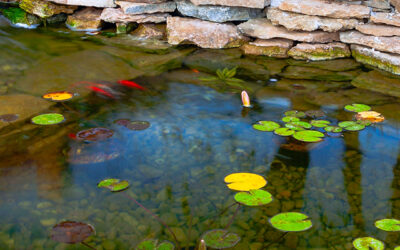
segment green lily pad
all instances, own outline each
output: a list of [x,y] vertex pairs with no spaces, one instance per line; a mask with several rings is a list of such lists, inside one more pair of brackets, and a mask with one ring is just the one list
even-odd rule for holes
[[293,137],[298,140],[300,141],[307,142],[320,142],[324,136],[324,134],[318,131],[312,130],[307,130],[305,131],[299,131],[295,133],[294,133]]
[[65,119],[63,115],[56,113],[49,113],[47,114],[43,114],[33,117],[31,121],[32,121],[32,123],[39,125],[51,125],[58,124],[64,121]]
[[113,192],[116,192],[124,190],[128,188],[129,186],[129,182],[125,180],[121,181],[119,179],[115,179],[111,178],[112,179],[106,179],[99,182],[97,186],[106,188]]
[[251,190],[247,192],[238,192],[234,197],[235,200],[239,203],[249,206],[258,206],[265,205],[269,203],[273,200],[272,195],[268,192],[267,191],[258,189],[259,190]]
[[253,128],[257,130],[262,131],[271,132],[280,127],[281,126],[277,123],[272,121],[258,121],[258,123],[253,125]]
[[276,215],[272,217],[269,221],[273,227],[279,230],[287,232],[296,232],[303,231],[307,230],[312,227],[312,223],[308,216],[304,214],[296,212],[288,212],[284,213],[281,213]]
[[135,249],[138,250],[171,250],[175,249],[174,245],[170,242],[168,241],[164,241],[159,244],[157,239],[146,239],[148,240],[144,240],[141,242],[139,244]]
[[365,125],[360,124],[354,121],[343,121],[338,124],[338,126],[343,128],[349,131],[357,131],[361,130],[365,128]]
[[312,120],[311,123],[311,125],[315,127],[322,128],[327,127],[330,123],[330,121],[324,120]]
[[371,110],[371,107],[367,105],[363,104],[353,104],[351,105],[347,105],[345,106],[345,110],[353,112],[360,112],[367,111]]
[[213,248],[218,249],[230,248],[234,246],[240,241],[240,237],[238,235],[234,233],[230,233],[226,230],[222,229],[214,229],[206,232],[202,237],[205,242],[205,244],[209,247]]
[[400,220],[394,219],[383,219],[375,222],[375,226],[380,229],[386,231],[394,232],[396,231],[400,231]]
[[371,121],[367,120],[358,120],[357,123],[365,126],[369,126],[373,123]]
[[339,133],[343,131],[343,128],[336,126],[328,126],[323,129],[327,132],[338,133]]
[[400,246],[397,246],[393,249],[396,250],[400,250]]
[[287,116],[291,116],[301,118],[305,117],[307,115],[304,112],[295,110],[290,110],[292,111],[287,111],[284,113],[286,117]]
[[286,123],[285,126],[286,127],[296,131],[301,131],[305,129],[308,129],[312,127],[312,125],[306,122],[302,121],[296,121],[294,122]]
[[371,250],[369,249],[378,250],[383,250],[384,248],[384,243],[374,238],[370,237],[361,237],[363,238],[358,238],[353,241],[353,245],[356,249],[361,250]]
[[286,116],[282,118],[282,121],[286,123],[291,122],[299,121],[301,120],[297,117],[291,116]]
[[294,134],[295,132],[295,131],[289,128],[279,128],[275,130],[274,133],[281,136],[290,136]]

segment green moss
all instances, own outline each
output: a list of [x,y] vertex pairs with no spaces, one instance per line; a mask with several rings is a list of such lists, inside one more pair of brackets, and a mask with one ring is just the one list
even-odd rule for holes
[[373,66],[386,71],[390,72],[394,74],[400,74],[400,66],[392,64],[386,61],[383,61],[379,59],[369,56],[362,54],[354,50],[352,52],[352,56],[359,62]]
[[304,59],[319,60],[323,60],[334,59],[339,58],[350,57],[351,53],[347,51],[339,48],[331,48],[333,49],[325,50],[321,50],[319,49],[311,51],[305,51],[289,50],[288,55],[293,57],[297,59]]
[[40,20],[36,17],[27,13],[23,10],[21,8],[17,8],[13,7],[12,8],[4,9],[2,11],[3,15],[8,19],[14,24],[18,24],[19,23],[31,25],[40,23]]

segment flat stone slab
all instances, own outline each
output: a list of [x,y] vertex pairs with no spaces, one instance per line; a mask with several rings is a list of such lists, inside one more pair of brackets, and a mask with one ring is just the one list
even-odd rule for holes
[[196,5],[212,5],[231,6],[252,8],[255,8],[264,9],[264,7],[269,5],[270,4],[270,0],[192,0],[190,1]]
[[140,23],[159,23],[166,22],[168,16],[171,16],[167,13],[160,13],[148,14],[130,15],[126,14],[119,8],[105,8],[102,12],[100,17],[102,21],[113,23],[129,23],[133,22]]
[[357,44],[366,46],[374,48],[381,51],[384,51],[392,53],[396,53],[400,54],[400,37],[395,36],[393,37],[379,37],[367,35],[361,33],[357,31],[348,31],[346,32],[341,32],[340,35],[340,39],[343,43],[352,44]]
[[167,17],[167,25],[168,43],[176,45],[183,42],[195,44],[203,48],[219,48],[238,47],[249,39],[243,36],[242,36],[235,25],[231,24],[223,24],[199,20],[199,19],[175,17]]
[[400,55],[382,52],[376,50],[371,48],[359,45],[354,45],[354,43],[351,47],[352,54],[356,61],[361,63],[370,65],[386,71],[390,72],[394,74],[400,75]]
[[48,0],[48,1],[60,4],[70,5],[85,6],[94,7],[105,8],[110,7],[114,7],[116,6],[114,2],[114,0]]
[[379,23],[391,25],[400,27],[400,14],[398,13],[389,13],[377,12],[373,12],[371,15],[370,20],[375,23]]
[[195,17],[203,20],[217,22],[240,21],[248,20],[252,18],[263,17],[264,13],[259,9],[239,7],[219,6],[203,6],[195,5],[188,1],[176,1],[178,11],[184,16]]
[[388,25],[370,24],[364,24],[356,26],[358,27],[355,28],[362,33],[369,35],[378,36],[400,36],[400,27],[392,26]]
[[251,42],[244,44],[241,48],[244,53],[250,55],[260,55],[272,57],[277,58],[286,58],[288,57],[287,53],[289,49],[293,46],[293,41],[285,39],[282,39],[276,38],[274,39],[265,40],[261,39],[258,39],[253,42]]
[[294,47],[289,50],[288,55],[294,58],[294,59],[303,60],[319,61],[324,60],[330,60],[339,58],[343,58],[350,57],[351,53],[348,45],[337,42],[332,43],[324,44],[314,44],[302,43],[298,44]]
[[307,42],[322,43],[326,43],[339,40],[339,33],[331,33],[320,31],[307,32],[297,31],[290,31],[285,28],[281,26],[276,26],[271,23],[268,19],[264,18],[260,18],[258,19],[252,19],[242,24],[238,25],[239,30],[246,35],[262,39],[281,38],[298,41]]
[[317,0],[305,0],[301,1],[297,0],[271,0],[271,7],[276,7],[282,10],[287,11],[305,14],[305,15],[322,16],[330,17],[335,18],[359,18],[357,19],[368,18],[370,15],[370,8],[366,6],[360,5],[341,3],[331,1]]
[[161,13],[168,12],[174,12],[176,8],[176,6],[175,2],[171,1],[162,3],[154,3],[156,4],[148,3],[137,3],[122,1],[116,1],[116,4],[120,6],[125,14],[145,14],[163,12]]
[[277,25],[281,25],[285,27],[289,30],[314,31],[320,29],[324,31],[331,32],[337,32],[335,31],[354,29],[357,25],[361,24],[361,21],[357,19],[339,19],[326,17],[312,16],[295,13],[291,12],[283,11],[277,8],[268,8],[266,12],[267,12],[267,18],[271,20],[272,24]]

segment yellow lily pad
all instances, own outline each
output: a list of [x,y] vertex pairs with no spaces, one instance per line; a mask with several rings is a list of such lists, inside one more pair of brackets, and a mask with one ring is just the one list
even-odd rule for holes
[[238,191],[246,191],[255,190],[259,189],[263,187],[267,184],[267,181],[261,176],[256,174],[250,173],[235,173],[227,176],[226,176],[224,180],[227,184],[228,188]]

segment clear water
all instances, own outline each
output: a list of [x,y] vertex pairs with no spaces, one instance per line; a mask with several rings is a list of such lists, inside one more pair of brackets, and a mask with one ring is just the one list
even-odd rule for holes
[[[353,239],[362,236],[376,237],[392,248],[399,243],[399,234],[380,231],[374,227],[374,220],[385,218],[400,218],[400,160],[399,99],[372,91],[352,87],[350,80],[371,70],[348,60],[313,63],[245,57],[237,50],[196,50],[190,47],[172,48],[167,45],[134,40],[128,36],[109,38],[99,35],[95,37],[56,28],[39,29],[32,31],[14,29],[4,26],[0,30],[0,54],[1,114],[18,113],[21,119],[12,123],[0,122],[0,249],[89,249],[82,245],[68,245],[52,241],[49,236],[52,226],[64,220],[88,222],[96,228],[96,234],[85,241],[98,249],[130,249],[146,238],[174,241],[164,228],[141,208],[121,194],[97,188],[96,184],[104,178],[111,177],[129,180],[132,186],[125,191],[163,219],[175,232],[182,247],[194,248],[205,231],[226,226],[234,212],[232,191],[223,183],[224,176],[236,172],[251,172],[264,176],[268,182],[266,188],[274,197],[274,201],[266,206],[253,208],[241,207],[230,229],[242,237],[235,249],[351,249]],[[327,138],[321,143],[310,145],[297,144],[272,134],[253,130],[251,125],[259,120],[280,120],[284,111],[320,109],[325,111],[332,122],[353,118],[351,114],[342,110],[343,105],[355,102],[367,103],[386,117],[386,121],[359,132],[347,132],[340,138]],[[299,211],[309,215],[313,223],[312,229],[301,233],[290,233],[281,239],[282,233],[269,226],[268,218],[285,211]],[[231,68],[239,65],[237,77],[246,80],[245,86],[255,106],[249,110],[241,110],[240,89],[225,83],[205,82],[198,79],[224,66]],[[84,129],[101,126],[113,129],[115,133],[109,140],[87,144],[75,141],[69,135]],[[66,116],[66,123],[50,126],[31,125],[29,119],[38,113],[59,112]],[[42,100],[40,95],[54,90],[69,90],[80,94],[65,105]],[[88,90],[80,81],[102,82],[122,94],[113,99],[105,98]],[[132,131],[113,123],[122,118],[151,122],[150,128],[142,131]],[[131,79],[146,87],[146,91],[117,87],[115,82],[121,79]],[[382,78],[398,81],[396,77],[380,72]]]

